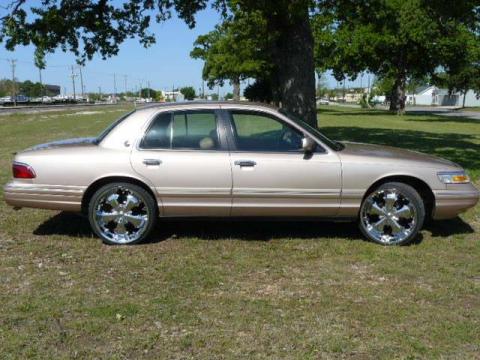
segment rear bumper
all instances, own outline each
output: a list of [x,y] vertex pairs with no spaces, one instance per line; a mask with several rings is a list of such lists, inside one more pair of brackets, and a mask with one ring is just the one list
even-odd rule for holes
[[40,208],[45,209],[71,211],[81,211],[81,206],[82,198],[86,187],[78,186],[53,185],[37,184],[21,181],[13,180],[5,185],[4,190],[4,199],[9,206],[19,207]]
[[452,184],[448,190],[438,190],[434,191],[435,201],[435,206],[433,214],[433,219],[439,220],[453,218],[459,214],[473,207],[478,203],[480,195],[479,191],[471,184],[466,184],[459,188],[455,189]]

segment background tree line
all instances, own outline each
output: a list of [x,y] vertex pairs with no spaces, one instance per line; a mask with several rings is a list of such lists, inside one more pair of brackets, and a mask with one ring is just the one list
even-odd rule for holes
[[28,80],[21,82],[16,81],[13,85],[13,81],[8,79],[2,79],[0,82],[0,97],[11,96],[14,85],[17,90],[17,93],[27,96],[31,98],[36,97],[47,96],[51,96],[56,95],[50,91],[44,86],[38,82],[33,82]]
[[317,124],[315,97],[315,71],[331,70],[338,81],[355,77],[364,70],[373,73],[390,85],[388,90],[391,110],[402,112],[405,106],[405,92],[408,83],[426,76],[453,89],[479,88],[479,0],[439,1],[433,0],[295,0],[260,1],[256,0],[74,0],[45,0],[33,3],[22,0],[9,0],[5,6],[7,14],[0,19],[0,39],[10,51],[19,45],[34,45],[36,62],[41,69],[46,54],[58,48],[73,52],[81,64],[98,53],[104,58],[118,54],[120,44],[128,38],[136,37],[145,47],[155,43],[155,36],[149,30],[152,21],[167,21],[174,12],[191,27],[195,27],[195,14],[210,5],[222,15],[222,20],[213,31],[198,38],[191,56],[205,60],[203,76],[210,86],[230,82],[233,86],[235,99],[239,96],[239,81],[248,78],[256,80],[244,93],[253,99],[272,102],[303,118],[313,125]]

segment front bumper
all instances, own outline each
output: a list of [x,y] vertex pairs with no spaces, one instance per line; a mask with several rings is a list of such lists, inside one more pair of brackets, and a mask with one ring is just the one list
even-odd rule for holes
[[473,207],[478,203],[480,195],[479,191],[470,183],[469,184],[455,185],[447,185],[447,190],[437,190],[433,191],[435,198],[435,207],[433,213],[433,219],[437,220],[454,218],[459,214]]
[[30,182],[18,180],[13,180],[5,185],[4,190],[4,198],[7,204],[16,207],[22,207],[37,208],[68,211],[81,211],[81,204],[83,195],[86,187],[78,186],[55,185],[37,184]]

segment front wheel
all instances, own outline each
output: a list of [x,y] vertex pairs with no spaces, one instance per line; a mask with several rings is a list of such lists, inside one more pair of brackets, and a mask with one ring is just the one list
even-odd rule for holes
[[370,240],[383,245],[404,245],[412,241],[417,235],[423,225],[425,217],[425,207],[422,199],[416,190],[412,187],[402,183],[392,182],[383,184],[371,192],[364,200],[361,207],[359,219],[359,227],[363,234]]
[[127,244],[133,244],[138,243],[146,239],[154,227],[157,219],[157,206],[155,201],[151,195],[143,188],[133,184],[127,183],[111,183],[102,187],[95,192],[90,201],[88,212],[89,221],[94,232],[101,238],[104,243],[112,245]]

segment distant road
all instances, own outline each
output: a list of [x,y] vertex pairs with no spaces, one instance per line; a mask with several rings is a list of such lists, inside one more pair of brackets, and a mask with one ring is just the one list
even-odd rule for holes
[[[455,117],[462,117],[471,119],[480,120],[480,111],[473,111],[463,110],[457,107],[445,106],[407,106],[406,111],[410,113],[420,113],[433,114],[442,116]],[[360,109],[360,105],[356,104],[332,103],[332,105],[352,108],[356,108]],[[388,108],[384,106],[377,106],[376,109],[388,110]]]
[[[133,106],[133,103],[119,103],[115,104],[105,103],[100,103],[98,104],[69,104],[61,105],[63,104],[53,105],[31,105],[12,107],[0,107],[0,115],[7,115],[17,113],[35,113],[57,111],[84,109],[102,107],[113,107],[117,106],[128,105]],[[157,103],[137,103],[137,107],[142,107],[155,104]]]

